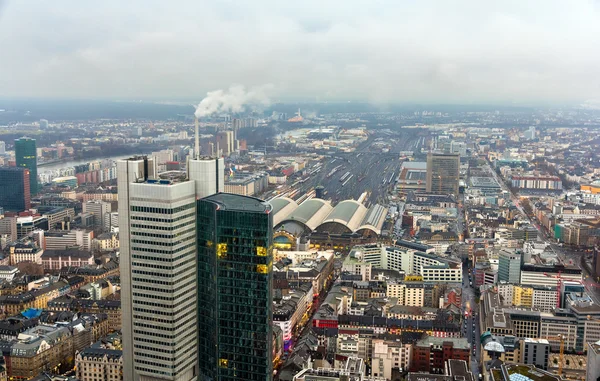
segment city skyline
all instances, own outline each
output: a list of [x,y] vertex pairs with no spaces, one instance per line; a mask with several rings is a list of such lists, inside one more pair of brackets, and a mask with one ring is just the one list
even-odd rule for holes
[[90,5],[72,2],[50,7],[40,2],[36,7],[8,1],[0,11],[0,42],[6,57],[0,65],[0,97],[99,98],[126,99],[202,99],[207,92],[239,84],[249,87],[272,86],[271,101],[299,100],[323,102],[337,101],[451,103],[491,103],[514,104],[533,102],[580,104],[587,101],[598,104],[599,52],[593,47],[600,32],[600,7],[597,2],[505,2],[493,5],[464,0],[457,5],[433,0],[412,4],[383,1],[374,4],[360,1],[351,2],[303,3],[303,7],[271,1],[262,1],[249,4],[184,3],[168,7],[158,2],[106,3]]

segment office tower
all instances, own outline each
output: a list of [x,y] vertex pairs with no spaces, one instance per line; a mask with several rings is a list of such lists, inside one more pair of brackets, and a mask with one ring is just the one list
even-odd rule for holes
[[536,137],[536,130],[535,126],[530,126],[528,130],[524,132],[524,137],[529,140],[534,140]]
[[94,230],[100,230],[104,231],[105,222],[106,214],[112,212],[112,208],[111,203],[99,200],[89,200],[83,204],[83,213],[90,213],[93,215],[94,223]]
[[118,178],[121,286],[123,358],[123,380],[134,381],[162,381],[167,380],[188,381],[197,380],[197,348],[198,344],[197,323],[196,226],[196,197],[194,181],[156,180],[156,168],[153,158],[135,157],[118,161]]
[[198,199],[209,196],[224,191],[225,174],[224,171],[224,158],[212,158],[206,157],[188,161],[187,167],[188,173],[187,172],[188,178],[195,182],[197,200]]
[[217,141],[218,149],[222,150],[222,154],[225,156],[229,156],[230,154],[234,152],[234,136],[233,131],[221,131],[217,133]]
[[200,379],[213,380],[270,380],[272,376],[272,300],[271,289],[272,279],[271,264],[272,223],[271,206],[267,203],[251,197],[221,193],[198,200],[197,213],[198,253],[198,298],[199,348],[198,352]]
[[40,119],[39,124],[40,129],[47,129],[48,127],[48,120],[44,119]]
[[0,141],[0,155],[4,155],[6,152],[6,143],[4,141]]
[[37,161],[36,140],[28,137],[23,137],[15,140],[15,151],[16,165],[19,167],[23,167],[29,169],[30,179],[29,183],[31,196],[37,194],[38,190]]
[[30,178],[29,169],[18,167],[0,167],[0,207],[7,211],[13,211],[18,212],[30,209]]
[[517,253],[512,250],[508,249],[502,249],[499,254],[498,271],[498,281],[502,281],[507,282],[513,284],[520,284],[521,266],[521,254]]
[[442,194],[452,194],[457,196],[459,191],[460,156],[457,154],[449,154],[433,153],[429,152],[427,159],[427,181],[426,188],[427,192]]

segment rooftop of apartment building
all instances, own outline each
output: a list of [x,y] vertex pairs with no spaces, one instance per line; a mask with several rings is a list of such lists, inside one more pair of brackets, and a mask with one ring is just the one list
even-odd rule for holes
[[445,337],[447,338],[428,336],[427,335],[417,342],[417,347],[440,346],[442,346],[447,343],[451,343],[454,349],[458,349],[469,350],[470,346],[467,338],[455,338]]

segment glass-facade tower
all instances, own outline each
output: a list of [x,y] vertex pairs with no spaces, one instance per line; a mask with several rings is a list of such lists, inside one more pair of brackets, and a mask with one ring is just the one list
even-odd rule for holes
[[271,205],[255,198],[231,194],[220,193],[201,199],[197,203],[198,275],[198,355],[200,380],[270,380],[272,376],[272,297],[271,293],[272,285],[272,224]]
[[0,167],[0,205],[4,210],[18,212],[30,209],[30,185],[29,170],[25,168],[13,167]]
[[30,192],[32,196],[38,193],[37,159],[36,140],[28,137],[24,137],[15,140],[15,153],[16,165],[19,167],[28,168],[30,175]]

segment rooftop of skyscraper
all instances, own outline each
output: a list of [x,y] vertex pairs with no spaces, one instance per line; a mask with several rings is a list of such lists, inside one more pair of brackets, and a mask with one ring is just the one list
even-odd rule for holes
[[272,206],[268,203],[257,198],[252,197],[226,193],[220,193],[204,198],[203,200],[217,204],[222,210],[242,211],[259,212],[270,213]]

